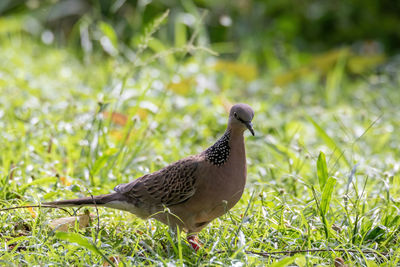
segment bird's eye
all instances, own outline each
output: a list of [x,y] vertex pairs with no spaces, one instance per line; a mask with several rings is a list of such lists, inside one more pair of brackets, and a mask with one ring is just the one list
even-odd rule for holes
[[245,121],[238,116],[236,112],[234,112],[234,117],[239,121],[243,123],[245,123]]

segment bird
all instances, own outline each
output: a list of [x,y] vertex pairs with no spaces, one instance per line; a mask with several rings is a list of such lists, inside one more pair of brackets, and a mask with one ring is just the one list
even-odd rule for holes
[[255,133],[252,124],[255,111],[247,104],[240,103],[232,106],[230,110],[226,130],[222,136],[212,145],[198,154],[186,157],[152,173],[146,174],[128,183],[117,185],[113,193],[76,199],[55,201],[42,203],[42,205],[61,207],[76,206],[102,206],[130,212],[143,219],[153,218],[167,225],[173,229],[181,229],[187,233],[187,240],[194,250],[198,250],[202,245],[197,236],[199,232],[213,220],[229,211],[240,199],[245,188],[247,172],[244,136],[244,131],[248,129],[254,137]]

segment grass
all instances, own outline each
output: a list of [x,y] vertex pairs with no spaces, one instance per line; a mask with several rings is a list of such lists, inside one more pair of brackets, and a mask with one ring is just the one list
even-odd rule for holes
[[[76,227],[68,233],[55,232],[48,226],[55,218],[70,216],[61,210],[21,209],[0,212],[1,235],[0,265],[101,265],[105,263],[118,265],[249,265],[298,266],[333,265],[336,258],[341,258],[350,266],[397,266],[400,254],[398,230],[400,226],[399,125],[399,77],[384,70],[379,74],[370,72],[361,77],[350,77],[347,73],[342,60],[328,73],[326,83],[321,74],[314,73],[283,87],[274,87],[272,74],[260,73],[249,81],[247,70],[255,71],[251,65],[224,62],[202,50],[190,56],[168,54],[168,60],[161,56],[153,63],[137,67],[113,57],[91,58],[84,64],[69,50],[39,44],[23,34],[0,38],[0,65],[0,199],[2,208],[111,192],[116,184],[130,181],[186,156],[200,152],[218,138],[224,131],[228,103],[245,102],[255,109],[255,138],[246,133],[248,164],[248,183],[242,199],[229,213],[216,220],[199,234],[205,248],[196,253],[188,246],[183,235],[175,235],[165,226],[153,220],[143,221],[125,212],[106,209],[89,209],[95,216],[90,225],[80,230]],[[229,67],[215,68],[216,63]]]

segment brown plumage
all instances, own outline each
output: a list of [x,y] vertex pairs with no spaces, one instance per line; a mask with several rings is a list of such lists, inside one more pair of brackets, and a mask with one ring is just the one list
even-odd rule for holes
[[224,214],[238,202],[244,190],[246,179],[246,159],[243,132],[248,128],[254,136],[254,132],[251,123],[255,112],[247,104],[235,104],[230,111],[227,129],[222,137],[213,145],[199,154],[185,158],[169,165],[158,171],[143,176],[129,183],[117,185],[114,189],[116,193],[78,199],[42,203],[46,205],[68,206],[97,205],[129,211],[142,218],[154,218],[174,228],[178,226],[188,232],[192,246],[196,249],[196,245],[192,242],[198,232],[214,219]]

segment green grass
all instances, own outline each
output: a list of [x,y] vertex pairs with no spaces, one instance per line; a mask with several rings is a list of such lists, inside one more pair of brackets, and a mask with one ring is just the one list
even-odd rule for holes
[[[128,213],[102,208],[89,227],[64,234],[52,231],[49,224],[52,220],[69,215],[60,210],[35,209],[38,215],[34,218],[27,209],[0,212],[0,265],[102,265],[106,260],[117,256],[122,265],[244,265],[257,266],[271,264],[278,266],[295,265],[300,266],[333,265],[335,258],[341,257],[350,266],[395,266],[399,264],[400,251],[398,230],[400,226],[399,125],[399,77],[384,71],[380,74],[370,73],[362,77],[349,77],[341,60],[329,73],[326,82],[317,72],[283,87],[273,86],[271,73],[259,73],[255,80],[249,81],[239,75],[245,65],[225,70],[212,68],[216,57],[202,50],[191,56],[173,53],[159,56],[150,64],[139,66],[111,57],[89,57],[84,64],[70,50],[40,45],[24,34],[0,38],[0,152],[0,189],[1,208],[32,204],[45,201],[108,193],[116,184],[130,181],[186,156],[202,151],[223,133],[227,116],[224,106],[227,102],[248,102],[255,110],[254,126],[257,136],[246,135],[248,166],[248,183],[241,201],[227,214],[216,220],[199,234],[205,248],[196,253],[188,246],[183,235],[175,235],[165,226],[153,220],[143,221]],[[120,112],[128,118],[126,124],[120,126],[102,112]],[[310,250],[310,252],[257,255],[250,252],[265,252]],[[170,82],[181,79],[175,87]],[[96,209],[90,208],[91,213],[96,215]]]

